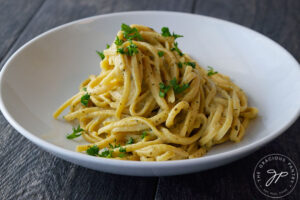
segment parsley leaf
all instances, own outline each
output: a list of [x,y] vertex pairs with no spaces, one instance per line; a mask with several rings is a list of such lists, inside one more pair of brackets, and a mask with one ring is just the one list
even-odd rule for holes
[[175,51],[181,56],[185,55],[180,51],[178,47],[178,43],[176,41],[174,44],[175,47],[171,48],[171,51]]
[[132,28],[128,25],[124,23],[122,23],[121,28],[121,30],[125,32],[130,33],[132,32]]
[[119,39],[119,38],[117,35],[114,43],[118,46],[122,45],[124,42],[123,40]]
[[124,48],[119,48],[118,47],[117,52],[121,54],[125,54]]
[[165,37],[170,37],[171,35],[171,34],[168,27],[162,27],[161,32],[162,32],[161,35]]
[[103,53],[103,52],[96,51],[100,58],[103,60],[105,57]]
[[128,25],[124,23],[122,23],[121,28],[121,29],[123,32],[124,39],[125,37],[128,40],[143,40],[143,39],[140,34],[136,28],[132,28]]
[[180,37],[184,37],[181,35],[176,34],[173,32],[172,36],[171,34],[168,27],[162,27],[161,32],[162,32],[161,35],[165,37],[174,37],[174,39],[176,39]]
[[183,35],[181,35],[175,34],[173,31],[172,37],[173,35],[174,39],[176,39],[180,37],[183,37]]
[[109,144],[110,148],[112,148],[113,150],[114,146],[110,143]]
[[80,125],[78,125],[77,129],[73,127],[73,129],[72,127],[73,133],[68,135],[67,134],[67,139],[73,139],[78,137],[81,136],[81,132],[84,131],[84,130],[80,128]]
[[120,147],[119,150],[121,152],[126,152],[126,149],[122,147]]
[[189,84],[184,84],[181,86],[178,84],[176,78],[173,78],[170,82],[171,86],[172,86],[174,91],[176,94],[181,93],[189,87]]
[[210,66],[208,66],[208,70],[209,68],[207,75],[210,76],[211,76],[218,73],[217,71],[213,71],[215,70]]
[[106,49],[109,49],[110,47],[110,45],[108,44],[106,44]]
[[179,68],[183,68],[181,67],[183,66],[181,62],[178,62],[177,64]]
[[145,131],[143,131],[141,137],[143,139],[147,136],[147,132]]
[[110,158],[112,157],[112,153],[113,151],[108,150],[110,149],[104,148],[102,152],[100,152],[102,153],[98,155],[101,157],[105,157]]
[[127,54],[130,56],[134,55],[134,53],[137,54],[138,52],[137,46],[133,43],[132,42],[131,40],[130,42],[131,44],[127,47],[128,51]]
[[87,91],[87,88],[85,87],[84,86],[83,91]]
[[160,84],[159,82],[160,89],[159,96],[161,97],[165,97],[166,93],[170,90],[170,86],[169,85],[165,85],[162,81]]
[[87,93],[81,97],[81,103],[85,106],[87,106],[90,98],[90,95]]
[[159,58],[160,56],[161,58],[164,54],[164,52],[162,51],[158,51]]
[[[124,50],[124,48],[118,48],[117,51],[118,53],[123,54],[128,54],[126,55],[131,56],[138,53],[138,49],[136,45],[130,40],[130,45],[126,47],[126,49]],[[127,48],[127,51],[125,51],[126,50]]]
[[133,138],[131,137],[130,137],[126,144],[133,144],[134,142]]
[[95,145],[91,147],[86,150],[87,154],[93,156],[97,156],[99,151],[99,147],[96,145]]
[[120,153],[119,156],[121,158],[123,158],[125,155],[125,153]]
[[196,64],[195,62],[186,62],[183,64],[193,67],[191,68],[195,68]]

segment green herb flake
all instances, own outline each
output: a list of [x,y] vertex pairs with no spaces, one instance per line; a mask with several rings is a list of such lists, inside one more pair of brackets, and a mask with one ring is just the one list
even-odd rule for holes
[[133,55],[138,53],[138,49],[136,45],[134,43],[133,44],[131,40],[130,42],[131,44],[127,47],[128,51],[127,50],[127,55],[132,56],[133,56]]
[[115,147],[110,143],[109,142],[109,147],[112,149]]
[[195,62],[186,62],[183,64],[193,67],[191,68],[195,68],[196,64]]
[[147,132],[145,131],[143,131],[141,137],[143,139],[147,136]]
[[126,152],[126,148],[122,147],[120,147],[119,150],[121,152]]
[[117,52],[121,54],[125,54],[124,48],[119,48],[118,47]]
[[[130,45],[126,47],[126,49],[124,50],[124,48],[119,48],[118,47],[117,52],[121,54],[125,54],[129,56],[133,56],[133,55],[138,53],[138,48],[130,39]],[[124,51],[126,50],[128,51]]]
[[96,145],[93,146],[87,149],[86,153],[89,155],[93,156],[97,156],[99,151],[99,147]]
[[105,57],[103,52],[96,51],[100,58],[103,60]]
[[183,66],[184,65],[180,62],[177,63],[177,64],[179,68],[182,68]]
[[208,66],[208,70],[209,68],[207,75],[210,76],[211,76],[218,73],[217,71],[213,71],[215,70],[210,66]]
[[110,45],[108,44],[106,44],[106,49],[109,49],[110,47]]
[[165,37],[174,37],[174,39],[176,39],[180,37],[184,37],[181,35],[175,34],[173,31],[173,34],[171,34],[168,27],[162,27],[161,32],[162,32],[161,35]]
[[125,157],[126,154],[124,153],[120,153],[119,156],[121,158]]
[[175,41],[174,46],[175,47],[171,48],[171,51],[175,51],[181,56],[185,55],[180,51],[178,47],[178,43],[176,42]]
[[173,36],[175,40],[176,39],[180,37],[183,37],[183,35],[181,35],[175,34],[173,31],[172,38]]
[[136,28],[132,28],[128,25],[124,23],[121,25],[121,29],[123,32],[124,39],[125,37],[128,40],[143,40],[142,36],[140,34]]
[[72,127],[74,128],[72,128],[73,132],[72,134],[68,134],[67,137],[67,139],[73,139],[78,137],[81,136],[81,132],[84,131],[82,128],[81,129],[79,124],[77,128]]
[[171,35],[171,34],[168,27],[162,27],[161,32],[162,32],[161,35],[165,37],[170,37]]
[[165,84],[161,82],[162,83],[159,83],[160,90],[159,93],[160,98],[161,97],[165,97],[166,93],[170,90],[170,86],[169,85],[165,85]]
[[174,92],[177,94],[181,93],[188,88],[189,88],[189,84],[184,84],[181,86],[178,84],[176,78],[173,78],[170,82],[170,84],[173,88]]
[[85,87],[84,86],[83,91],[87,91],[87,88]]
[[159,96],[163,98],[165,97],[166,93],[165,93],[161,91],[159,91]]
[[133,144],[134,142],[133,138],[131,137],[130,137],[126,144]]
[[165,54],[164,53],[163,51],[158,51],[158,56],[161,57]]
[[112,152],[114,152],[106,148],[105,147],[99,155],[101,157],[112,158]]
[[117,35],[114,43],[118,46],[122,45],[124,42],[123,40],[119,39],[119,38]]
[[90,95],[87,93],[81,97],[81,103],[85,106],[87,106],[90,98]]

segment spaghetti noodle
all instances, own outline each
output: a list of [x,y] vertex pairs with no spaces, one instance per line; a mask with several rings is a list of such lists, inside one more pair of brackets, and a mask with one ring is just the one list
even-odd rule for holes
[[58,117],[63,110],[69,107],[71,111],[63,117],[67,121],[77,120],[79,124],[79,131],[84,139],[91,144],[77,146],[77,151],[87,153],[91,155],[116,159],[147,161],[159,161],[185,159],[201,157],[214,145],[229,141],[239,142],[243,137],[249,120],[256,117],[258,110],[253,107],[248,107],[247,98],[244,92],[226,76],[216,72],[211,68],[207,71],[201,67],[191,58],[186,54],[182,53],[175,39],[181,35],[171,34],[165,26],[161,34],[146,26],[122,24],[122,30],[118,32],[116,39],[110,47],[100,54],[103,59],[100,65],[102,70],[99,76],[91,75],[79,86],[79,92],[64,103],[54,114],[54,118]]

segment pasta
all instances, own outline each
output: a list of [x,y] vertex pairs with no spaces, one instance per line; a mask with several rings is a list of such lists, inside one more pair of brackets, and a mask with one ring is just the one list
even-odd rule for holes
[[180,35],[170,33],[168,28],[163,27],[161,34],[148,27],[140,25],[130,25],[122,24],[122,30],[117,33],[116,41],[102,52],[98,52],[103,59],[100,64],[102,70],[99,75],[91,75],[79,86],[79,92],[68,100],[53,114],[54,118],[58,117],[64,109],[70,107],[70,112],[63,118],[69,122],[75,121],[79,123],[78,129],[73,129],[75,135],[68,136],[69,139],[77,137],[81,135],[89,144],[77,146],[77,151],[86,153],[95,156],[124,160],[151,161],[160,161],[197,158],[202,156],[213,146],[228,141],[239,142],[243,137],[249,121],[257,116],[258,109],[249,107],[245,93],[226,76],[214,71],[210,66],[208,71],[201,67],[191,58],[179,49],[176,40]]

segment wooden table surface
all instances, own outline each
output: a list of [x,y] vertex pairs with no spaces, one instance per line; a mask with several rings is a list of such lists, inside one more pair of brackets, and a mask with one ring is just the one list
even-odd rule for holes
[[[42,150],[18,133],[5,119],[0,113],[0,199],[10,200],[19,199],[115,199],[173,199],[203,199],[268,199],[259,193],[254,184],[252,177],[253,170],[259,159],[270,153],[280,153],[292,158],[299,170],[300,162],[300,118],[286,131],[279,137],[264,147],[249,156],[225,166],[202,172],[193,174],[169,177],[137,177],[114,175],[95,171],[72,164],[56,157]],[[273,39],[289,51],[300,62],[300,0],[176,0],[79,0],[0,0],[0,54],[1,68],[12,53],[25,43],[36,36],[56,26],[75,20],[90,16],[121,11],[144,10],[167,10],[194,13],[216,17],[243,25],[255,30]],[[286,199],[300,199],[300,182],[295,189]]]

